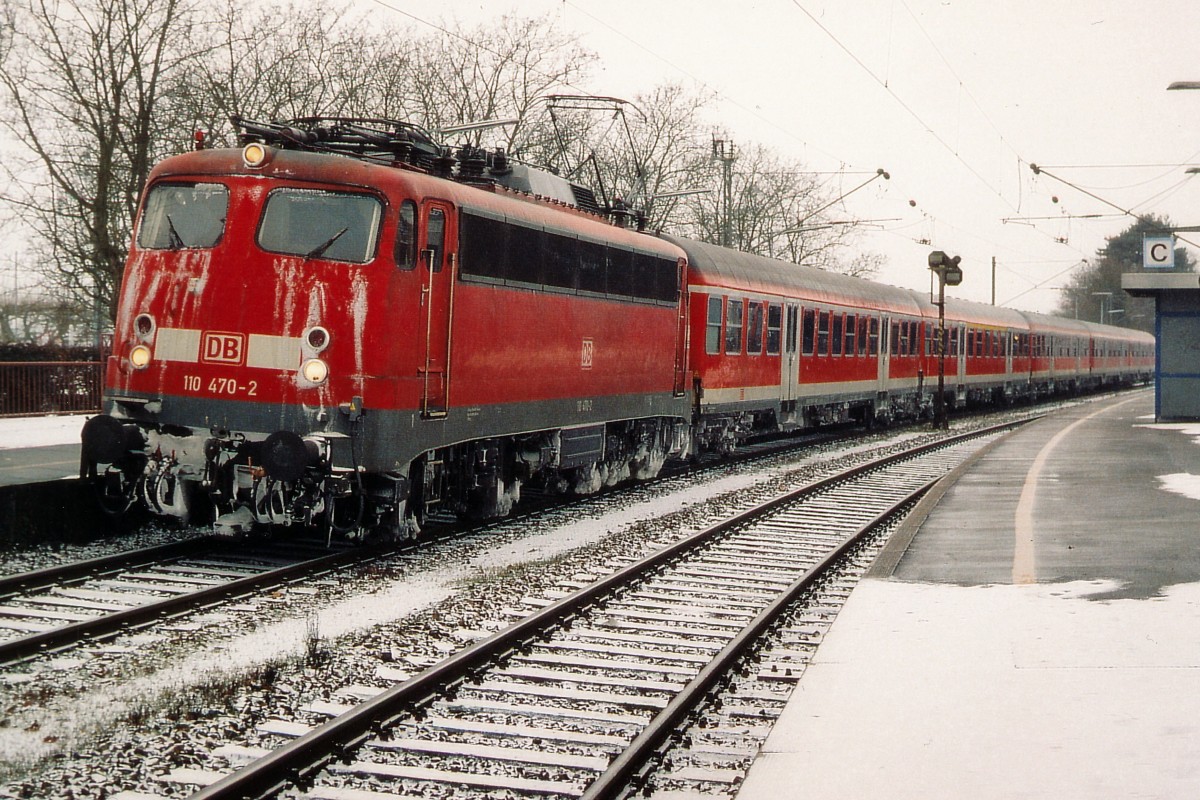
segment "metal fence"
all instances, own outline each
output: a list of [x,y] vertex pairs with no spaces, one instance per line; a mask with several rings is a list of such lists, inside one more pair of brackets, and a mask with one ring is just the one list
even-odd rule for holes
[[104,372],[104,362],[0,362],[0,417],[39,414],[97,413],[100,409]]

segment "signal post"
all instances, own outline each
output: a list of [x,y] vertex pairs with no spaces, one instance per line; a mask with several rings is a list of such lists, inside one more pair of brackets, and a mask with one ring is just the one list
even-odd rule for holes
[[936,304],[939,310],[937,343],[938,365],[938,375],[937,392],[935,398],[935,427],[945,430],[948,426],[944,393],[945,373],[946,333],[944,315],[945,289],[947,285],[956,286],[961,283],[963,274],[959,265],[961,256],[948,256],[944,251],[932,251],[928,257],[928,267],[938,278],[938,294]]

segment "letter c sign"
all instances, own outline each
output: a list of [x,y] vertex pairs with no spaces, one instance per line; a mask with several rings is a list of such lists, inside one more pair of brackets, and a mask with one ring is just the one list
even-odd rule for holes
[[1143,268],[1148,269],[1174,269],[1174,255],[1175,245],[1173,236],[1166,237],[1145,237],[1143,243]]

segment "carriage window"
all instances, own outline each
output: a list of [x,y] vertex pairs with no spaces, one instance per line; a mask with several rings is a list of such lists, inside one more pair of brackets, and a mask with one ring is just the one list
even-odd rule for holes
[[803,312],[803,355],[813,355],[815,346],[815,312],[811,309],[805,309]]
[[844,315],[840,313],[834,313],[832,316],[832,327],[831,342],[833,355],[841,355],[843,351],[843,327]]
[[743,307],[741,300],[728,300],[725,341],[725,352],[732,354],[741,354],[742,348]]
[[710,296],[708,300],[708,306],[706,328],[706,353],[711,354],[720,354],[722,311],[722,297]]
[[382,209],[381,201],[370,195],[307,189],[285,188],[272,191],[268,197],[261,220],[257,238],[258,245],[266,251],[301,256],[307,259],[317,258],[355,263],[366,263],[373,257]]
[[145,208],[138,233],[138,246],[144,249],[157,249],[176,250],[214,247],[222,238],[228,204],[228,188],[221,184],[209,183],[190,184],[158,184],[153,187],[145,202]]
[[758,354],[762,352],[763,342],[763,308],[761,303],[756,302],[747,305],[747,353],[752,354]]
[[780,353],[782,320],[782,306],[774,304],[768,305],[767,316],[767,328],[766,349],[767,355],[777,355]]
[[845,354],[848,356],[854,356],[857,351],[856,341],[857,331],[857,316],[849,313],[846,317],[845,328]]
[[396,236],[395,259],[398,268],[406,270],[414,270],[416,263],[416,204],[410,200],[406,200],[401,203]]
[[869,320],[868,330],[869,342],[869,347],[868,352],[871,357],[876,357],[879,353],[879,319],[872,317]]
[[830,351],[830,320],[831,312],[819,312],[818,317],[817,350],[820,355],[829,355]]

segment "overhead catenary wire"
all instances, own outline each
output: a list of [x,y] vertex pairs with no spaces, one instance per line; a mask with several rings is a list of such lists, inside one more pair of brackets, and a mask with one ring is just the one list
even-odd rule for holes
[[[1029,166],[1035,175],[1044,175],[1088,196],[1136,220],[1142,220],[1146,215],[1138,213],[1130,209],[1126,208],[1046,170],[1044,167],[1031,163]],[[1177,239],[1193,246],[1200,246],[1185,237],[1176,235]]]
[[902,97],[882,78],[874,71],[798,0],[792,0],[792,4],[803,14],[874,81],[898,103],[902,109],[912,117],[925,131],[930,136],[959,162],[984,186],[1004,203],[1016,210],[1016,206],[995,187],[970,163],[930,124]]

